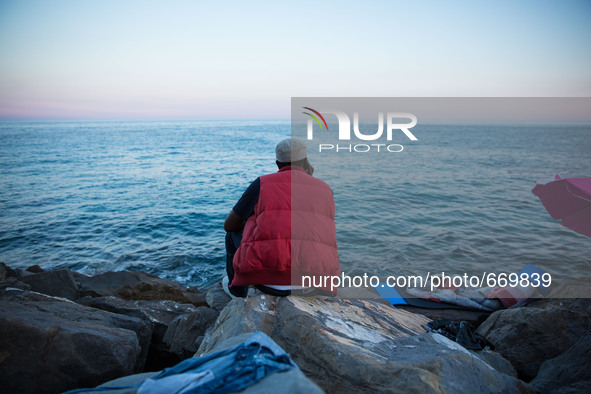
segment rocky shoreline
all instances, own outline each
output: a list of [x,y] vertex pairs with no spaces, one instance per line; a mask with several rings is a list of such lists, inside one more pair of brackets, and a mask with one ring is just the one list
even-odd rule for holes
[[[253,392],[414,392],[429,393],[452,392],[591,392],[591,304],[588,299],[549,299],[536,301],[525,307],[503,310],[488,314],[461,313],[455,310],[396,309],[369,292],[344,289],[339,297],[275,297],[257,293],[246,299],[230,299],[217,284],[203,292],[141,272],[109,272],[90,277],[65,269],[46,271],[37,266],[14,270],[0,262],[0,386],[5,393],[58,393],[72,389],[105,385],[129,383],[188,358],[212,353],[256,330],[266,333],[290,355],[303,372],[268,377],[249,390]],[[426,333],[424,327],[430,320],[444,317],[471,321],[495,350],[470,351],[437,333]]]

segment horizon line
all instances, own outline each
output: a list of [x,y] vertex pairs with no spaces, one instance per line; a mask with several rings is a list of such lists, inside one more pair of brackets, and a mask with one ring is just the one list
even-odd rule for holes
[[[134,122],[139,123],[162,122],[219,122],[238,121],[247,122],[251,121],[256,122],[282,122],[291,123],[293,119],[285,118],[210,118],[188,119],[168,119],[164,118],[162,119],[42,119],[0,119],[0,124],[18,123],[75,123],[79,122],[88,123],[96,122],[97,123]],[[424,122],[416,125],[427,126],[509,126],[515,125],[532,126],[558,126],[562,125],[567,126],[591,126],[591,120],[567,121],[563,120],[545,121],[517,120],[496,121],[486,120],[479,121],[471,119],[466,121],[456,120],[444,120]]]

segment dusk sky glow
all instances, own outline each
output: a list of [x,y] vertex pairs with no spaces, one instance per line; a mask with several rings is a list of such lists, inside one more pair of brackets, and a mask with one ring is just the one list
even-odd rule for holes
[[396,96],[591,97],[591,1],[443,1],[292,2],[110,1],[18,1],[0,1],[0,120],[30,120],[275,119],[289,119],[291,96]]

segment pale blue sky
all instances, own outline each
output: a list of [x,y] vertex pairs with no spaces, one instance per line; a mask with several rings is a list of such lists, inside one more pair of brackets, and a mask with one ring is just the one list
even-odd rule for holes
[[243,1],[62,1],[0,0],[0,119],[190,119],[289,118],[290,96],[591,96],[591,1],[350,1],[311,2]]

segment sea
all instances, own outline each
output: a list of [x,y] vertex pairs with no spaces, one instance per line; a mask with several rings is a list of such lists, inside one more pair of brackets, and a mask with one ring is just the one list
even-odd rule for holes
[[[276,171],[274,148],[279,141],[290,136],[289,120],[236,120],[228,121],[136,121],[0,122],[0,261],[15,269],[37,264],[46,269],[66,268],[89,275],[115,270],[143,271],[204,289],[220,279],[225,273],[224,219],[249,184],[260,175]],[[317,143],[309,146],[309,160],[315,168],[315,176],[331,185],[335,198],[337,238],[341,267],[347,274],[387,275],[449,273],[517,272],[526,264],[536,265],[560,281],[589,276],[591,268],[591,239],[574,232],[551,218],[532,191],[537,180],[556,176],[569,177],[591,176],[591,125],[419,125],[413,130],[419,141],[405,141],[401,152],[318,151]]]

